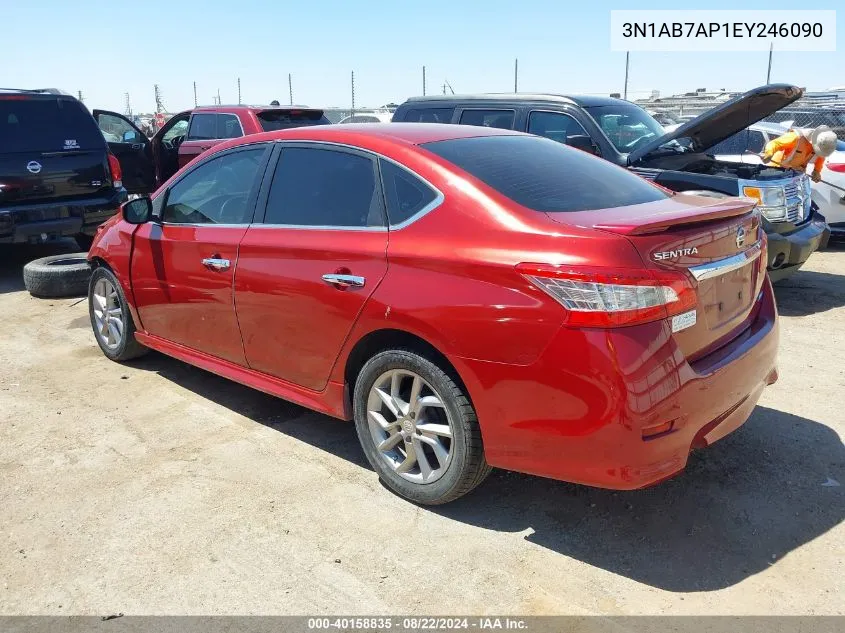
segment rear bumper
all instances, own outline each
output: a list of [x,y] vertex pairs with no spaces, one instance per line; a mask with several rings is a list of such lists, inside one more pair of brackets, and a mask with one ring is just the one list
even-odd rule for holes
[[40,242],[61,237],[83,234],[93,236],[100,224],[115,214],[127,197],[126,190],[122,188],[114,191],[113,196],[89,198],[58,203],[31,204],[7,207],[0,207],[0,243],[23,243]]
[[[466,383],[480,419],[488,463],[496,467],[611,489],[634,489],[649,486],[683,470],[691,449],[709,445],[739,427],[749,417],[765,386],[777,380],[776,357],[778,342],[777,314],[770,282],[764,284],[759,311],[752,325],[737,339],[710,355],[690,365],[673,341],[668,323],[658,322],[611,331],[563,329],[537,362],[523,367],[456,358],[456,366]],[[644,440],[644,430],[671,421],[671,430]]]
[[770,278],[774,282],[785,278],[798,270],[807,260],[813,252],[826,246],[831,232],[823,216],[816,213],[813,219],[805,225],[789,234],[767,233],[768,241],[768,270]]

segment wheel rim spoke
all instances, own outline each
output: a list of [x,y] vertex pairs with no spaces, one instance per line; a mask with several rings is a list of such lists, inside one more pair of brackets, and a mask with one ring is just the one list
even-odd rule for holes
[[428,481],[432,474],[432,469],[421,443],[419,439],[415,438],[413,442],[414,449],[417,461],[423,481]]
[[384,404],[385,404],[394,416],[399,416],[399,409],[391,394],[385,392],[381,389],[375,389],[375,391]]
[[416,428],[424,434],[435,435],[451,438],[452,434],[451,427],[445,424],[425,423],[418,423]]
[[417,456],[412,443],[405,443],[406,453],[405,459],[396,467],[396,471],[401,474],[407,473],[417,464]]
[[381,452],[389,451],[396,447],[403,439],[403,436],[397,432],[392,435],[388,436],[388,438],[382,441],[376,448]]

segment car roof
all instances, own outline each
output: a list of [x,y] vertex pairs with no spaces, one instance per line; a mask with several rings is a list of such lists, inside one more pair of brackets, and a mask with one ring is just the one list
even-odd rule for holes
[[220,150],[252,143],[287,140],[296,141],[319,141],[353,145],[366,149],[373,149],[383,142],[400,145],[417,145],[433,142],[465,138],[493,136],[528,136],[523,133],[505,129],[475,126],[428,123],[351,123],[340,125],[322,125],[299,127],[250,135],[229,140],[215,146]]
[[492,101],[513,102],[536,102],[572,104],[584,107],[624,104],[635,105],[627,101],[611,97],[588,95],[568,95],[553,93],[479,93],[475,94],[438,95],[409,97],[405,104],[436,103],[441,102],[448,103],[458,101]]

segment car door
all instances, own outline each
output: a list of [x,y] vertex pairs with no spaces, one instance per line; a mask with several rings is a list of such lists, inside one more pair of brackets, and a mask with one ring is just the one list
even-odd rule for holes
[[99,110],[94,110],[93,115],[108,144],[110,152],[117,158],[121,166],[123,185],[129,193],[151,193],[155,187],[155,171],[151,140],[126,117],[114,112]]
[[235,148],[203,160],[157,196],[154,202],[155,221],[140,226],[135,234],[131,271],[132,287],[142,327],[151,334],[203,353],[241,365],[246,364],[233,303],[233,280],[238,258],[238,246],[252,218],[259,185],[270,151],[270,143]]
[[386,273],[388,235],[376,160],[369,154],[333,145],[292,143],[280,145],[279,154],[267,191],[262,192],[255,221],[241,242],[235,280],[235,303],[249,367],[312,390],[323,390],[343,344],[365,304]]
[[159,187],[178,171],[179,167],[178,152],[180,145],[185,139],[187,132],[190,116],[190,111],[177,114],[172,117],[162,126],[151,140],[155,167],[155,186]]
[[188,129],[185,139],[178,148],[178,158],[179,168],[184,167],[202,153],[219,142],[217,138],[217,112],[202,111],[193,113],[190,118]]

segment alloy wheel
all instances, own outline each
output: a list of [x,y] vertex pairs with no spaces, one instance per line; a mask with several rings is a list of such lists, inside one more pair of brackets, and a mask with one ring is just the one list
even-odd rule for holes
[[378,454],[395,472],[408,481],[424,484],[434,482],[444,474],[452,459],[453,427],[451,417],[441,397],[433,387],[418,374],[404,369],[393,369],[382,374],[376,379],[369,392],[367,404],[367,423]]
[[117,349],[123,341],[125,326],[123,319],[123,313],[119,294],[116,287],[108,278],[102,277],[96,281],[93,291],[93,310],[95,325],[95,333],[102,344],[111,350]]

